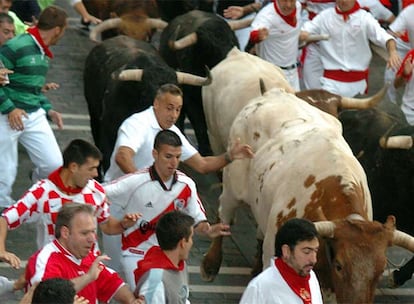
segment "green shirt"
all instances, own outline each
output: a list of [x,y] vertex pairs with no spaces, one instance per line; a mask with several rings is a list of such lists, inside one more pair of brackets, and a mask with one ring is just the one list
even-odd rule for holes
[[46,75],[49,67],[49,62],[50,58],[45,55],[43,50],[29,33],[19,35],[8,41],[0,48],[0,59],[8,69],[13,70],[14,74],[9,74],[10,84],[4,86],[0,86],[0,112],[6,114],[17,108],[23,109],[27,112],[33,112],[42,107],[48,113],[52,106],[47,98],[41,91],[46,79]]

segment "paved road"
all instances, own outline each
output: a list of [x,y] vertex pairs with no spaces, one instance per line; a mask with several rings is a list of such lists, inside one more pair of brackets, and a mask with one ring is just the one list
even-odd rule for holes
[[[256,248],[255,241],[255,225],[248,207],[239,209],[237,216],[237,222],[232,228],[233,236],[225,239],[223,267],[215,282],[211,283],[206,283],[201,280],[199,274],[199,267],[203,254],[208,250],[209,240],[196,238],[195,242],[189,261],[190,266],[191,300],[192,304],[205,304],[220,303],[227,304],[238,303],[241,295],[250,278],[249,274]],[[85,57],[94,44],[88,41],[84,32],[78,29],[79,20],[64,0],[57,0],[58,4],[66,8],[71,15],[70,26],[62,40],[53,50],[55,54],[48,77],[48,81],[56,81],[62,86],[58,91],[50,92],[49,96],[57,110],[64,113],[65,125],[65,130],[55,132],[59,144],[62,149],[74,138],[92,139],[90,132],[86,105],[83,95],[82,73]],[[212,222],[216,217],[217,204],[216,200],[221,190],[219,181],[214,174],[202,176],[197,174],[191,173],[196,180],[200,195],[206,207],[209,218]],[[35,249],[34,234],[33,228],[29,223],[20,228],[9,233],[7,247],[17,253],[25,261]],[[386,276],[377,292],[376,303],[414,303],[414,296],[413,283],[396,290],[386,289]],[[15,185],[13,195],[17,199],[31,184],[28,177],[31,165],[25,152],[20,150],[20,161],[18,178]],[[381,84],[383,63],[377,59],[372,66],[371,75],[371,92],[376,90]],[[0,262],[0,275],[16,278],[20,272],[11,269],[6,265]],[[398,249],[392,248],[390,255],[397,264],[402,258],[410,256],[407,252]],[[17,303],[21,293],[16,293],[16,295],[0,301],[1,303],[12,304]]]

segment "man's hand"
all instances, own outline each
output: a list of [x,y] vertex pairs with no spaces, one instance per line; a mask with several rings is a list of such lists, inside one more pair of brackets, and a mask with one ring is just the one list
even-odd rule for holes
[[243,7],[239,6],[229,6],[229,7],[223,10],[223,16],[228,19],[238,19],[244,16],[244,12]]
[[268,38],[269,34],[269,32],[267,28],[261,28],[259,29],[258,30],[258,37],[259,41],[262,41]]
[[13,71],[6,68],[1,68],[0,71],[0,83],[2,86],[6,85],[10,83],[8,76],[8,74],[10,74],[14,73]]
[[241,144],[240,142],[240,138],[237,138],[237,139],[232,145],[229,153],[231,161],[235,160],[236,159],[253,158],[254,154],[250,145],[246,144]]
[[27,118],[28,118],[28,116],[26,112],[22,109],[16,108],[9,112],[8,115],[8,119],[11,129],[15,130],[20,131],[24,130],[24,124],[22,118],[23,116]]
[[126,214],[125,214],[121,222],[121,224],[122,228],[126,230],[127,229],[131,227],[135,224],[138,219],[142,217],[142,214],[140,213],[128,213]]
[[88,275],[90,281],[89,282],[95,281],[97,279],[104,268],[105,267],[102,263],[103,261],[107,261],[111,259],[109,256],[105,255],[100,255],[102,256],[98,256],[94,262],[92,264],[87,274],[85,275]]
[[59,129],[63,129],[63,121],[62,117],[60,113],[52,109],[48,111],[48,115],[53,122],[57,125]]
[[0,252],[0,260],[9,264],[14,268],[17,269],[19,269],[21,264],[21,261],[15,254],[5,251],[4,252]]
[[73,304],[89,304],[89,300],[84,298],[84,297],[76,295],[75,295]]
[[52,82],[51,83],[47,83],[43,86],[41,90],[43,94],[44,93],[45,93],[49,91],[50,90],[55,90],[59,88],[60,86],[59,84]]
[[210,226],[209,230],[205,233],[209,236],[207,237],[214,238],[220,236],[227,236],[231,235],[230,228],[230,226],[222,223],[216,223],[218,224],[210,225]]

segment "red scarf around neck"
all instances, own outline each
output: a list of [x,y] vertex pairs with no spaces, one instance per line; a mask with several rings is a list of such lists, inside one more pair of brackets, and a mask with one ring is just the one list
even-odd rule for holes
[[34,27],[27,28],[27,32],[32,35],[42,48],[44,52],[48,57],[52,59],[53,58],[53,54],[52,53],[48,47],[44,42],[40,35],[39,30],[35,25]]
[[312,304],[311,296],[311,292],[309,284],[310,275],[303,277],[296,273],[297,272],[284,262],[282,258],[275,258],[275,265],[281,274],[283,278],[292,290],[296,294],[302,299],[304,304]]
[[62,167],[59,168],[51,173],[48,177],[48,179],[56,185],[59,189],[67,194],[72,195],[80,193],[82,190],[82,188],[78,187],[73,188],[75,187],[66,186],[63,182],[62,177],[61,179],[60,173],[62,169]]
[[274,6],[275,9],[279,16],[280,15],[284,21],[293,27],[296,27],[297,22],[296,15],[296,6],[292,13],[288,15],[283,15],[278,6],[277,1],[278,0],[274,0],[273,2]]
[[349,19],[349,15],[359,10],[360,8],[360,6],[356,0],[355,3],[353,7],[349,10],[345,12],[340,11],[338,7],[336,5],[335,8],[336,13],[343,16],[343,20],[346,21]]

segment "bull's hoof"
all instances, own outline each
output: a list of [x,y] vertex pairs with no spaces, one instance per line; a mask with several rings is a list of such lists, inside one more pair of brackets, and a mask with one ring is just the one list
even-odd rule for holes
[[411,279],[411,275],[407,275],[399,270],[394,270],[392,274],[392,278],[390,278],[389,287],[392,288],[397,288],[403,285],[407,280]]
[[213,282],[218,273],[221,265],[222,257],[215,258],[213,259],[206,255],[203,260],[200,266],[200,272],[202,280],[206,281],[207,282]]

